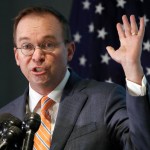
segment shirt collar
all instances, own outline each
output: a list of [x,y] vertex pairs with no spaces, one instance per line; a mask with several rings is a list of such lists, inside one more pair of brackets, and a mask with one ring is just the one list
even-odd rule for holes
[[[48,97],[53,100],[57,103],[59,103],[62,95],[63,90],[69,78],[70,74],[70,72],[68,70],[68,68],[63,79],[58,85],[55,89],[48,94]],[[37,105],[40,100],[40,99],[44,96],[38,93],[34,90],[31,88],[30,83],[29,85],[29,107],[31,112],[33,112],[34,109]]]

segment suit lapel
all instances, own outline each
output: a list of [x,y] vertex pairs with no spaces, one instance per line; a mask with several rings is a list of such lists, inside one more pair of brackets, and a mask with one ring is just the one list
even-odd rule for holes
[[57,118],[53,135],[52,139],[52,143],[51,150],[60,150],[64,149],[66,143],[72,131],[80,113],[83,107],[87,100],[87,95],[81,92],[85,87],[85,84],[83,83],[79,85],[79,82],[77,82],[81,80],[76,76],[73,74],[71,74],[71,76],[64,90],[64,93],[61,101],[59,107],[58,115]]
[[69,96],[62,101],[59,107],[59,110],[55,127],[54,134],[53,132],[52,145],[56,146],[55,147],[54,150],[59,150],[63,149],[69,137],[79,115],[81,111],[83,106],[85,103],[87,99],[87,96],[84,94],[76,94],[73,96]]

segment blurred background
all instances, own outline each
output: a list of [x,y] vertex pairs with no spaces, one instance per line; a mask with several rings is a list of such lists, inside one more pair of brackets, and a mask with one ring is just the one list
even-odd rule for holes
[[25,89],[28,85],[28,83],[20,71],[15,62],[13,51],[13,41],[12,37],[13,19],[22,8],[33,5],[48,5],[52,6],[63,14],[69,21],[71,26],[72,36],[76,44],[76,51],[75,56],[73,60],[69,65],[72,69],[76,71],[79,75],[85,78],[92,78],[100,81],[117,83],[125,87],[125,79],[123,71],[120,65],[114,62],[109,56],[106,51],[106,45],[112,45],[116,50],[119,46],[118,37],[116,30],[116,23],[121,21],[121,16],[126,13],[128,17],[132,14],[136,15],[137,23],[140,17],[144,16],[145,20],[146,29],[144,39],[142,46],[143,51],[141,59],[144,71],[148,81],[150,81],[150,9],[149,11],[150,4],[150,0],[95,0],[28,0],[15,0],[11,1],[7,0],[1,0],[0,7],[0,63],[1,67],[0,76],[0,108],[6,104],[23,93]]

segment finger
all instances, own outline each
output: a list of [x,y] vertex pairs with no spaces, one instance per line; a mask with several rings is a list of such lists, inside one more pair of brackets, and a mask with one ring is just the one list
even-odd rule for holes
[[125,35],[124,30],[121,24],[119,23],[117,23],[117,28],[119,39],[124,38],[125,38]]
[[108,52],[112,59],[113,58],[114,60],[114,56],[115,50],[113,47],[109,46],[106,47],[106,48]]
[[125,32],[125,36],[130,36],[131,34],[131,27],[126,15],[123,15],[122,18],[124,28]]
[[145,29],[144,18],[145,17],[141,17],[140,20],[140,25],[138,35],[142,37],[144,36]]
[[136,16],[132,15],[130,16],[131,28],[131,34],[134,34],[132,35],[136,34],[135,35],[138,34],[138,28],[135,17]]
[[111,46],[107,46],[106,48],[109,54],[113,60],[119,63],[121,63],[119,55],[115,54],[117,53],[115,52],[119,50],[116,50],[112,47]]

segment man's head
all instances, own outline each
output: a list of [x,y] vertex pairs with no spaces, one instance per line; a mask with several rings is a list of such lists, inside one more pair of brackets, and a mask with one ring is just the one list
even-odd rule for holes
[[39,7],[31,7],[33,8],[28,8],[19,13],[15,20],[14,29],[14,45],[15,43],[14,49],[15,57],[17,65],[20,66],[22,72],[29,82],[32,88],[41,94],[45,95],[55,88],[60,82],[63,78],[66,71],[68,61],[72,59],[74,52],[74,48],[75,50],[74,44],[71,40],[70,30],[67,22],[63,16],[57,12],[52,9],[43,8]]

